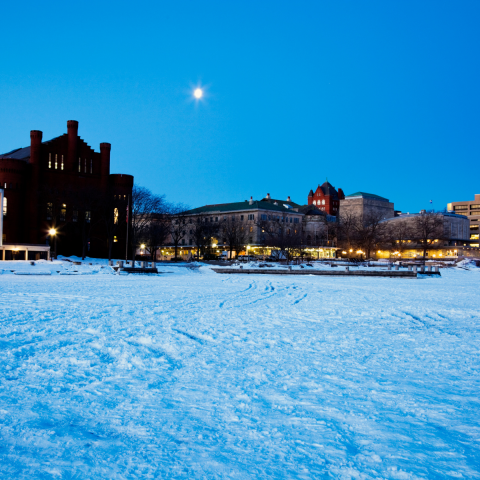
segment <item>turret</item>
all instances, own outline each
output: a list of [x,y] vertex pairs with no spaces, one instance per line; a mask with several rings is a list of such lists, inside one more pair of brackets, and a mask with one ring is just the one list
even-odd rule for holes
[[75,166],[78,164],[77,153],[78,126],[78,121],[72,120],[67,121],[68,145],[68,149],[66,167],[66,171],[71,171],[75,170]]
[[100,145],[101,163],[101,175],[105,177],[107,177],[110,173],[110,158],[111,144],[109,143],[101,143]]
[[42,131],[36,130],[32,130],[30,133],[31,142],[30,153],[30,158],[29,163],[33,164],[38,166],[40,161],[40,152],[43,134]]

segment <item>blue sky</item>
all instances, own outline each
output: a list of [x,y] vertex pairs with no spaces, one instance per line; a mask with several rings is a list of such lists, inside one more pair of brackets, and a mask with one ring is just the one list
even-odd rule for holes
[[[2,37],[0,55],[0,152],[29,144],[29,130],[41,129],[46,139],[65,133],[68,118],[80,121],[79,134],[98,151],[100,141],[112,142],[112,173],[133,173],[137,183],[190,206],[260,198],[269,193],[276,198],[291,198],[305,204],[308,191],[327,180],[349,194],[360,190],[388,197],[399,210],[414,211],[431,206],[442,209],[447,202],[469,199],[479,192],[480,112],[479,2],[359,2],[355,1],[273,2],[28,2],[2,4]],[[196,85],[205,86],[205,100],[194,103],[191,92]]]

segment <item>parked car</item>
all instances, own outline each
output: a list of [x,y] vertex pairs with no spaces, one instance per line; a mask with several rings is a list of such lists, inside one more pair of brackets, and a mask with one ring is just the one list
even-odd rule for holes
[[244,262],[250,261],[254,261],[258,259],[255,256],[251,255],[239,255],[235,258],[240,261],[246,261]]

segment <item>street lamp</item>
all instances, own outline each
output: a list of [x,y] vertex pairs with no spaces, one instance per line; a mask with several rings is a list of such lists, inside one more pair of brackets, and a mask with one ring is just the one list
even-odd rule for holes
[[54,257],[57,258],[57,232],[55,228],[51,228],[49,231],[50,236],[53,236],[54,238]]

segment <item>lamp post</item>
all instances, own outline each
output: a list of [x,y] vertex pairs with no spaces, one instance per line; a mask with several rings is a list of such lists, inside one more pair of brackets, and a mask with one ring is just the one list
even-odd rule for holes
[[50,236],[53,236],[54,238],[54,254],[55,260],[57,257],[57,233],[55,228],[51,228],[49,231]]

